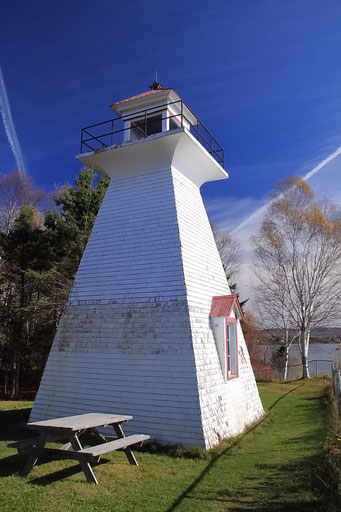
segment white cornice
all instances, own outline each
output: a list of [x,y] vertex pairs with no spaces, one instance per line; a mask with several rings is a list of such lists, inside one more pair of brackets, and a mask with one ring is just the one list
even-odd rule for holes
[[120,179],[125,176],[144,172],[161,170],[173,166],[199,187],[206,182],[229,178],[228,174],[221,166],[193,136],[187,129],[181,128],[175,130],[158,133],[147,138],[128,141],[91,152],[79,154],[76,158],[84,164],[98,171],[111,179]]

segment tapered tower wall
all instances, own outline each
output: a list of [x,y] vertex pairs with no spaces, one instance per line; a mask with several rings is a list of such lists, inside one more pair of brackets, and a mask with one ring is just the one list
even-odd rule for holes
[[238,320],[237,325],[239,377],[225,382],[209,317],[213,296],[228,295],[230,291],[208,218],[203,203],[199,188],[178,171],[173,169],[174,184],[177,212],[182,250],[182,256],[193,343],[203,428],[206,447],[212,447],[222,438],[238,434],[247,426],[261,417],[263,410],[250,361],[242,330]]
[[181,127],[168,133],[160,133],[142,140],[130,141],[83,156],[80,160],[110,175],[111,181],[80,264],[70,296],[61,319],[31,415],[33,421],[89,412],[130,414],[135,418],[125,428],[127,433],[145,433],[165,443],[213,446],[222,438],[241,432],[246,425],[259,418],[263,412],[239,320],[237,324],[238,336],[239,376],[226,381],[209,317],[213,296],[231,294],[229,289],[200,193],[200,185],[206,181],[228,177],[224,170],[190,133]]
[[204,444],[195,366],[183,269],[172,176],[170,168],[156,172],[144,173],[111,181],[84,254],[66,307],[58,329],[31,416],[31,421],[93,411],[130,414],[135,417],[125,428],[127,433],[147,432],[165,443]]

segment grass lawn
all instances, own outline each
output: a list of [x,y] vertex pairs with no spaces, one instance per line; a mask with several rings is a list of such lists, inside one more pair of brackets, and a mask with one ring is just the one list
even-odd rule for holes
[[264,383],[259,386],[264,406],[269,413],[268,418],[242,438],[219,449],[205,458],[199,459],[184,459],[142,452],[137,454],[139,467],[129,465],[123,453],[114,452],[105,456],[106,463],[94,467],[99,482],[98,486],[87,484],[84,475],[74,461],[55,461],[37,465],[26,479],[18,477],[17,473],[23,464],[23,459],[16,454],[16,450],[7,447],[8,442],[26,435],[19,430],[25,425],[31,402],[0,402],[0,511],[13,512],[45,512],[50,511],[90,512],[109,511],[120,512],[225,511],[277,511],[300,512],[321,510],[314,475],[322,451],[327,429],[326,406],[323,397],[328,381],[322,378],[284,383]]

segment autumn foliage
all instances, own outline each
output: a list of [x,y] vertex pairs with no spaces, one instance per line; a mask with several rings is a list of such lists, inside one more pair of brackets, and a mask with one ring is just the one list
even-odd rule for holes
[[261,345],[265,343],[265,337],[263,332],[258,326],[252,313],[248,309],[244,315],[244,319],[242,322],[242,327],[246,344],[247,346],[251,361],[252,366],[254,370],[263,370],[269,368],[264,365],[262,356]]
[[257,301],[260,306],[263,321],[268,328],[276,328],[285,334],[284,344],[288,351],[294,338],[298,339],[301,348],[303,376],[309,378],[308,357],[311,329],[323,325],[332,319],[337,320],[341,312],[341,289],[340,282],[341,260],[341,219],[340,210],[328,200],[317,200],[309,184],[297,177],[288,177],[278,183],[266,215],[256,235],[252,237],[255,259],[255,270],[258,278],[257,291]]

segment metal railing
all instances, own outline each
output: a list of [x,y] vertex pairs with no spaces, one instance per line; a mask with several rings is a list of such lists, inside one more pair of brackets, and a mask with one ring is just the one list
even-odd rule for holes
[[[161,121],[165,121],[174,119],[173,127],[168,130],[183,127],[187,129],[216,160],[224,168],[224,151],[222,147],[208,130],[199,120],[182,100],[176,101],[159,105],[124,116],[111,119],[107,121],[88,126],[81,130],[81,153],[95,150],[121,143],[126,139],[125,134],[128,130],[132,130],[135,128],[130,126],[125,126],[125,121],[132,121],[136,123],[140,133],[139,137],[135,136],[132,140],[148,137],[150,134],[148,130],[152,123],[153,118],[157,114],[163,113]],[[154,133],[161,133],[162,129]],[[163,116],[165,111],[168,116]]]

